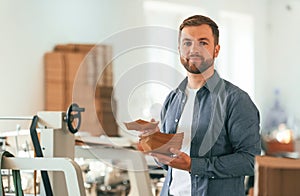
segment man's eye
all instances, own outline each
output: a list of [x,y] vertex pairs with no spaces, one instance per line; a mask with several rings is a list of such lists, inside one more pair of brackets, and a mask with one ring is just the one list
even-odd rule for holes
[[202,46],[209,45],[205,42],[199,42],[199,45]]
[[184,42],[183,45],[186,46],[191,46],[193,44],[190,42]]

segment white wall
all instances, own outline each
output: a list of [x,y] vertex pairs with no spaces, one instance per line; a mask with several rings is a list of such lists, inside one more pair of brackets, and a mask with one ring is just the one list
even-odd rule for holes
[[285,1],[276,0],[269,2],[268,17],[268,30],[267,28],[268,40],[267,46],[265,49],[269,58],[267,63],[264,67],[265,69],[260,78],[262,86],[265,86],[264,90],[264,94],[261,94],[263,98],[261,103],[266,107],[270,107],[270,101],[273,97],[273,92],[276,88],[280,90],[281,100],[282,100],[281,104],[286,109],[291,125],[289,126],[293,126],[293,121],[296,125],[296,127],[291,127],[298,130],[298,135],[300,130],[300,107],[299,103],[300,91],[299,85],[300,71],[299,55],[300,33],[299,23],[300,13],[300,0],[287,0]]
[[[100,42],[112,34],[127,28],[135,26],[139,26],[143,24],[142,6],[142,0],[89,0],[85,1],[79,0],[50,1],[30,0],[25,1],[19,0],[15,1],[5,0],[0,0],[0,87],[1,91],[0,102],[0,116],[20,116],[27,115],[32,116],[38,111],[43,110],[44,104],[44,95],[43,56],[45,52],[51,51],[56,44],[69,43],[96,43]],[[4,121],[0,121],[0,131],[4,131],[16,127],[9,122]]]
[[[299,136],[300,130],[300,113],[298,100],[300,96],[300,91],[297,86],[300,75],[300,69],[297,61],[300,39],[300,29],[298,26],[300,15],[300,0],[256,0],[252,1],[234,0],[221,0],[203,1],[181,0],[174,1],[172,0],[167,0],[163,2],[173,3],[175,2],[184,6],[194,7],[194,8],[216,20],[219,25],[223,22],[220,17],[222,12],[237,14],[247,14],[253,17],[254,21],[254,76],[253,80],[254,94],[253,98],[261,113],[262,127],[263,129],[267,113],[274,100],[274,89],[280,89],[282,104],[286,110],[289,120],[289,125]],[[240,63],[242,67],[245,62],[241,58]],[[220,37],[224,36],[221,28]],[[243,52],[244,48],[242,46],[239,51]],[[233,42],[237,40],[234,38],[229,41]],[[227,49],[232,50],[233,48],[229,46]],[[220,61],[218,67],[223,65]],[[230,81],[235,78],[229,77]],[[242,83],[235,83],[239,86]],[[220,43],[222,52],[222,43]]]
[[[175,4],[180,9],[177,11],[178,19],[177,23],[171,22],[168,23],[166,19],[170,17],[170,10],[161,13],[161,15],[155,14],[158,10],[148,17],[153,24],[158,24],[171,27],[176,29],[183,17],[186,17],[195,13],[207,15],[213,19],[218,23],[220,30],[220,39],[221,49],[220,54],[216,62],[216,66],[222,76],[245,90],[250,94],[261,111],[264,110],[263,100],[266,86],[265,85],[262,72],[268,70],[267,63],[267,49],[268,37],[267,33],[268,27],[268,6],[273,6],[268,4],[267,0],[255,0],[251,1],[235,0],[220,0],[204,1],[182,0],[167,0],[163,3]],[[254,43],[249,43],[237,40],[244,37],[246,30],[253,42]],[[248,51],[250,45],[254,47],[254,51]],[[160,19],[164,13],[165,13],[168,17]],[[245,68],[246,65],[253,66],[251,69]],[[164,6],[159,9],[164,11]],[[156,1],[146,1],[149,2],[158,2]],[[244,77],[241,81],[240,77]],[[152,21],[156,19],[156,22]],[[242,58],[243,56],[248,58]]]

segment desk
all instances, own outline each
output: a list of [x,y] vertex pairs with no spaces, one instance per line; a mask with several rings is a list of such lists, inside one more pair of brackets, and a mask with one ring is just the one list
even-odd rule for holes
[[254,196],[284,196],[288,195],[289,196],[300,195],[300,159],[296,159],[282,158],[266,156],[257,156],[255,166],[255,173]]

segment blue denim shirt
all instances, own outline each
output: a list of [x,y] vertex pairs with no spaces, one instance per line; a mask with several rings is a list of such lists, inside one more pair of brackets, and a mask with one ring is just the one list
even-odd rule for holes
[[[198,91],[195,99],[192,125],[190,157],[191,157],[191,192],[193,196],[207,196],[223,196],[245,195],[244,184],[244,176],[249,175],[254,175],[254,157],[261,154],[261,140],[259,132],[260,128],[260,122],[259,111],[251,100],[247,93],[229,82],[220,78],[216,70],[213,76],[207,80],[206,84]],[[165,101],[161,114],[161,131],[167,133],[176,133],[178,123],[184,107],[186,99],[185,89],[187,84],[187,78],[185,78],[179,86],[169,94]],[[164,196],[168,195],[169,187],[172,177],[171,167],[164,166],[168,171],[161,194]]]

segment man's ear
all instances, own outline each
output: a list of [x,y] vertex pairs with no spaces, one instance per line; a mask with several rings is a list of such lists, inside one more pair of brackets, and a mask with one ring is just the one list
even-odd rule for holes
[[220,49],[220,45],[216,45],[215,47],[214,54],[214,58],[218,57],[218,56]]

